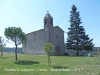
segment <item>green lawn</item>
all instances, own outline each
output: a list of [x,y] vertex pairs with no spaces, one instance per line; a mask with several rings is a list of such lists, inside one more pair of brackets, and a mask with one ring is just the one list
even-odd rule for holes
[[19,52],[18,57],[18,61],[15,61],[15,57],[14,53],[4,53],[3,58],[4,59],[0,59],[0,75],[100,75],[100,56],[96,57],[79,57],[63,56],[51,56],[52,64],[51,68],[50,66],[47,66],[47,56],[38,55],[26,54],[20,54]]

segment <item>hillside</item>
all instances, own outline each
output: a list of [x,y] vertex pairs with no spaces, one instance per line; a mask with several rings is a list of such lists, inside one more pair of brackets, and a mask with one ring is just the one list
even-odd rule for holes
[[[3,49],[3,52],[15,52],[15,47],[12,48],[6,47]],[[19,54],[20,53],[22,52],[22,48],[18,48],[17,50]]]

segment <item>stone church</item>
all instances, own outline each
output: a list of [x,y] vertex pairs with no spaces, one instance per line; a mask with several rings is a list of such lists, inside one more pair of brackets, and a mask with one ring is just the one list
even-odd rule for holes
[[44,43],[49,42],[51,42],[54,46],[54,52],[50,55],[64,55],[65,51],[64,46],[64,31],[58,26],[53,26],[53,17],[51,17],[51,16],[47,11],[47,13],[44,18],[44,29],[41,29],[37,31],[31,32],[27,34],[26,33],[27,38],[27,42],[23,44],[22,45],[22,52],[28,54],[28,53],[32,54],[43,55],[45,54],[43,50],[42,50]]

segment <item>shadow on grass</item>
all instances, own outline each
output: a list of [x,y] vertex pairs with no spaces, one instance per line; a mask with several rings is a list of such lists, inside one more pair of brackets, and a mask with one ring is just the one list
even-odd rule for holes
[[53,66],[53,68],[58,69],[64,68],[63,69],[69,68],[67,67],[62,67],[64,66],[56,65],[58,66]]
[[20,60],[16,60],[18,61],[14,62],[15,64],[22,65],[30,65],[34,64],[38,64],[40,63],[36,61],[32,61]]
[[5,59],[7,58],[3,58],[1,59]]
[[7,59],[5,58],[0,58],[1,59]]

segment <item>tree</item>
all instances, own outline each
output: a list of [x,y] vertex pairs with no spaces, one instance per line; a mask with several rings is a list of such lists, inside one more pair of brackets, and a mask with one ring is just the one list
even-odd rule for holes
[[24,32],[22,32],[21,28],[17,27],[19,28],[13,27],[7,27],[9,28],[5,28],[4,34],[7,39],[13,41],[16,47],[15,50],[15,60],[17,60],[17,49],[18,45],[22,44],[20,43],[25,43],[26,41],[26,36]]
[[47,54],[48,58],[48,66],[51,66],[51,60],[50,56],[53,51],[54,51],[54,47],[52,43],[48,42],[46,42],[43,47],[44,52]]
[[88,35],[85,34],[85,29],[83,28],[84,27],[79,25],[83,22],[81,22],[81,18],[79,17],[80,15],[78,11],[77,13],[77,6],[76,8],[74,4],[72,7],[72,11],[69,12],[71,13],[69,23],[70,21],[70,28],[68,28],[69,30],[68,34],[67,32],[68,36],[66,43],[67,41],[66,46],[66,48],[72,50],[77,50],[76,56],[77,55],[79,55],[79,51],[84,50],[89,50],[87,51],[93,50],[94,43],[93,45],[92,40],[94,39],[90,39],[88,36]]
[[1,36],[0,39],[0,46],[1,56],[1,60],[3,55],[3,49],[5,45],[6,47],[6,42],[5,44],[4,39],[3,40]]

